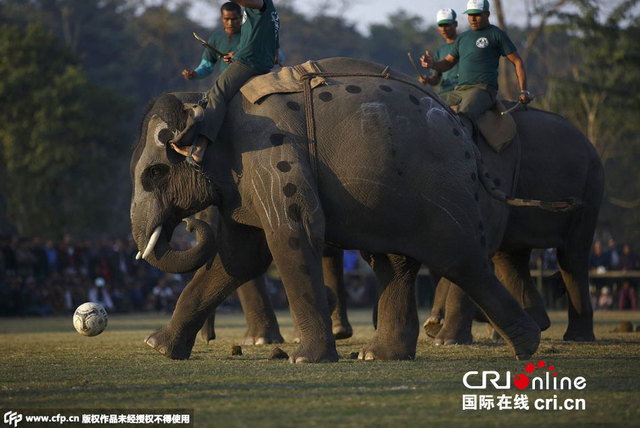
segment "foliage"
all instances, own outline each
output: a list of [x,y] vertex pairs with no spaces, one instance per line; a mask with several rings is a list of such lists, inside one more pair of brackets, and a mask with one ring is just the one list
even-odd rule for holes
[[0,86],[0,98],[4,100],[0,115],[0,156],[4,173],[2,191],[7,207],[7,217],[20,233],[59,237],[64,233],[78,233],[89,228],[102,229],[106,220],[113,216],[114,200],[120,199],[120,195],[112,195],[110,181],[115,178],[111,171],[119,163],[118,155],[125,147],[119,124],[125,106],[120,98],[90,83],[81,66],[71,53],[57,45],[57,38],[47,34],[41,26],[29,25],[25,29],[7,24],[0,26],[0,72],[3,76]]

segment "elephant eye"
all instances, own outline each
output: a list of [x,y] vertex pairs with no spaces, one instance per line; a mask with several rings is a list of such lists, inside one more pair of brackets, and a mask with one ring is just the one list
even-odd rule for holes
[[168,165],[160,164],[156,164],[148,167],[143,171],[141,178],[142,183],[143,187],[146,191],[151,191],[156,188],[161,187],[165,179],[168,174],[170,169]]

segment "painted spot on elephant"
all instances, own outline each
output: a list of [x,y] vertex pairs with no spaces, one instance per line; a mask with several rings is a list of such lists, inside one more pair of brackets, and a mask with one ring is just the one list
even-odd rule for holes
[[288,101],[290,102],[287,102],[287,107],[290,109],[294,111],[299,111],[300,109],[300,105],[296,102],[292,101]]
[[479,230],[482,231],[484,230],[484,226],[483,222],[480,222],[478,228],[479,226]]
[[460,132],[457,128],[453,128],[453,133],[456,137],[459,136],[460,136]]
[[285,196],[289,197],[293,196],[296,192],[297,191],[297,187],[295,184],[291,183],[287,183],[283,188],[283,192],[285,195]]
[[397,170],[397,174],[400,176],[402,176],[404,172],[402,171],[404,170],[398,169]]
[[288,172],[292,169],[291,164],[287,161],[281,161],[276,164],[276,165],[279,170],[283,172]]
[[497,187],[499,187],[501,183],[501,180],[499,178],[495,178],[493,181],[494,185]]
[[301,208],[297,203],[296,205],[295,203],[290,205],[287,209],[287,214],[290,219],[296,222],[300,222],[301,220],[301,212],[302,212]]
[[469,152],[465,152],[465,159],[469,159],[471,158],[471,154]]
[[270,135],[270,141],[273,146],[279,146],[283,144],[284,140],[284,134],[277,133]]
[[379,88],[383,91],[387,92],[391,92],[392,90],[392,88],[386,85],[379,85]]
[[474,182],[477,178],[476,173],[474,172],[472,173],[471,174],[471,178]]
[[324,101],[325,102],[331,101],[333,97],[331,93],[326,91],[322,92],[319,95],[320,100]]
[[298,250],[300,247],[300,242],[299,238],[295,237],[290,237],[288,240],[288,246],[293,250]]
[[416,105],[420,105],[420,102],[414,95],[410,94],[409,97],[410,101]]
[[355,85],[348,85],[345,89],[347,92],[352,93],[354,94],[359,93],[362,91],[360,87]]
[[427,123],[431,131],[435,133],[440,135],[444,130],[444,126],[449,126],[446,119],[449,115],[444,109],[438,106],[429,109],[426,113],[426,117]]

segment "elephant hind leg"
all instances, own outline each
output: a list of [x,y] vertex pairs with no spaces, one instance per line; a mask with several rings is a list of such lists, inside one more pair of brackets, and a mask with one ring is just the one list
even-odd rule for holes
[[423,325],[424,330],[428,337],[436,338],[442,327],[445,315],[445,309],[447,298],[450,288],[451,282],[442,278],[437,283],[434,297],[434,301],[430,315]]
[[576,257],[576,254],[563,249],[558,249],[558,261],[563,279],[566,286],[569,299],[568,304],[568,327],[562,339],[569,341],[594,341],[595,337],[593,331],[593,309],[589,293],[588,261],[586,255]]
[[257,345],[275,343],[283,343],[283,338],[280,333],[279,326],[272,305],[267,293],[263,275],[253,280],[246,283],[238,288],[238,295],[244,312],[247,325],[247,330],[244,337],[244,345]]
[[369,256],[370,263],[375,272],[381,288],[377,309],[377,326],[374,338],[366,345],[359,355],[359,359],[372,360],[401,360],[414,359],[419,331],[419,324],[415,294],[416,280],[421,264],[416,260],[405,256],[395,255],[375,254]]
[[332,327],[332,332],[336,340],[350,338],[353,334],[353,330],[347,316],[347,307],[346,303],[347,297],[343,274],[343,254],[342,250],[335,248],[325,247],[322,259],[323,272],[325,283],[333,292],[336,298],[335,306],[331,313]]
[[438,286],[446,285],[449,290],[446,300],[446,304],[444,318],[442,326],[434,341],[434,345],[467,345],[472,343],[473,339],[471,331],[473,319],[479,310],[476,306],[462,290],[455,284],[444,278],[440,282]]
[[550,327],[550,321],[543,300],[539,293],[531,276],[528,264],[531,252],[530,248],[522,251],[503,252],[499,252],[494,255],[493,260],[497,277],[509,291],[523,308],[534,320],[543,332]]

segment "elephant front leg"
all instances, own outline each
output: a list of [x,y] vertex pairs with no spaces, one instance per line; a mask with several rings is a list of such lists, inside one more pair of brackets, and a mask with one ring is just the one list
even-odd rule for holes
[[428,337],[436,338],[442,327],[445,315],[445,307],[448,293],[449,293],[451,282],[443,278],[437,282],[432,310],[430,315],[423,325],[424,330]]
[[[193,278],[181,293],[170,321],[165,327],[151,334],[145,338],[145,343],[167,357],[173,359],[188,359],[191,353],[197,333],[218,305],[223,302],[241,282],[229,276],[220,274],[225,271],[220,264],[220,260],[217,256],[213,266],[210,270],[205,267],[199,269]],[[219,277],[222,281],[216,281]]]
[[473,337],[471,332],[473,319],[479,310],[476,306],[462,290],[455,284],[444,278],[440,282],[448,282],[449,291],[447,295],[443,325],[434,340],[434,345],[467,345],[472,343]]
[[347,316],[347,308],[346,304],[347,294],[344,283],[343,268],[343,251],[336,248],[326,247],[324,251],[322,260],[323,272],[325,283],[333,292],[336,298],[335,307],[331,313],[332,327],[332,331],[335,339],[343,339],[350,338],[353,334],[353,330]]
[[282,279],[289,303],[295,327],[300,337],[300,345],[296,350],[290,353],[290,362],[298,363],[334,362],[338,360],[335,342],[331,329],[331,321],[322,272],[322,263],[321,259],[323,228],[316,225],[317,231],[313,232],[314,226],[307,224],[312,234],[307,234],[305,228],[295,228],[283,227],[276,231],[266,233],[274,260]]
[[415,358],[416,347],[419,330],[419,323],[415,295],[415,284],[420,265],[418,261],[404,256],[379,254],[370,256],[370,263],[375,272],[381,287],[381,291],[377,308],[377,326],[375,336],[359,354],[359,359],[370,360],[403,360]]
[[263,275],[242,285],[238,290],[238,295],[244,312],[247,325],[247,330],[244,337],[244,345],[257,345],[275,343],[283,343],[283,339],[280,333],[279,326],[270,300],[267,293]]

